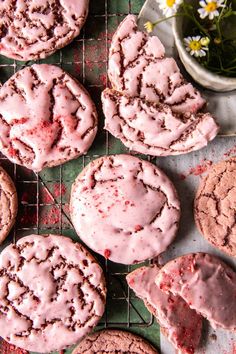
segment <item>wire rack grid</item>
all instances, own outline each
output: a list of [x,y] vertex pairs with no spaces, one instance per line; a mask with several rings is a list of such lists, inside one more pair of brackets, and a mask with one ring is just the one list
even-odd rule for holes
[[[100,119],[99,132],[91,149],[85,156],[57,167],[43,170],[40,174],[34,173],[24,168],[10,163],[4,156],[0,155],[0,163],[9,173],[13,178],[16,184],[19,200],[19,208],[17,222],[12,232],[0,249],[2,249],[8,244],[25,235],[35,233],[39,234],[48,233],[62,234],[68,236],[77,241],[77,236],[70,221],[68,205],[71,185],[78,174],[91,160],[103,155],[114,153],[128,152],[121,144],[103,130],[103,117],[100,98],[101,92],[108,84],[107,69],[109,44],[113,34],[118,25],[128,13],[138,14],[144,1],[140,0],[91,0],[89,16],[80,36],[68,46],[46,59],[38,61],[38,63],[51,63],[59,66],[81,81],[89,91],[97,107]],[[142,333],[155,344],[159,345],[159,332],[153,318],[140,300],[135,297],[126,284],[125,277],[134,267],[124,266],[107,261],[95,255],[103,266],[107,276],[108,295],[106,311],[98,327],[116,327],[131,328],[135,331]],[[33,64],[33,62],[20,62],[2,57],[0,57],[0,79],[3,84],[10,76],[27,65]]]

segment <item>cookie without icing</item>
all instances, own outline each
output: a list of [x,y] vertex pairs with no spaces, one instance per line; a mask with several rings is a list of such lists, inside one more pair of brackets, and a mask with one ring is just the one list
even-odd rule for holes
[[113,330],[104,330],[96,332],[91,335],[87,336],[74,350],[71,354],[135,354],[159,354],[147,341],[140,337],[130,332],[119,330],[111,329]]
[[101,268],[92,256],[82,245],[73,243],[70,238],[54,235],[30,235],[19,240],[16,245],[12,244],[4,249],[0,256],[0,336],[10,343],[27,350],[42,353],[48,353],[52,351],[61,350],[79,341],[96,325],[103,314],[105,306],[106,290],[103,272]]
[[59,67],[45,64],[36,64],[19,71],[8,80],[0,89],[0,150],[10,161],[26,167],[35,171],[39,171],[46,167],[56,166],[86,153],[93,141],[97,131],[97,112],[94,104],[85,88]]
[[218,164],[213,165],[206,176],[202,179],[195,198],[194,209],[195,222],[202,235],[213,245],[231,256],[236,256],[236,186],[236,157],[233,157],[228,160],[219,162]]
[[79,35],[80,31],[86,20],[88,12],[89,0],[36,0],[32,1],[24,0],[5,0],[1,1],[0,14],[0,54],[13,59],[26,61],[33,60],[42,59],[54,53],[54,52],[70,43],[75,37]]
[[114,89],[121,91],[131,96],[138,97],[157,103],[164,103],[169,105],[174,112],[181,113],[196,113],[205,103],[199,92],[189,83],[185,81],[174,59],[164,57],[165,51],[163,46],[158,37],[149,35],[145,32],[139,30],[137,24],[137,17],[133,15],[128,15],[121,23],[113,36],[109,54],[109,58],[108,75]]
[[236,273],[227,265],[217,257],[206,253],[192,253],[177,258],[169,262],[161,268],[156,278],[156,284],[165,292],[180,296],[185,300],[190,307],[209,320],[213,328],[220,327],[227,330],[236,331]]
[[180,215],[180,204],[175,188],[169,179],[161,170],[151,163],[129,155],[116,155],[102,157],[93,161],[79,174],[72,187],[70,206],[71,219],[78,234],[85,244],[96,252],[115,262],[126,264],[131,264],[143,261],[154,257],[165,251],[175,237],[178,227]]
[[14,184],[12,180],[5,170],[0,166],[0,244],[5,240],[15,222],[16,217],[18,208],[18,202],[16,189]]
[[202,148],[208,144],[208,142],[214,139],[218,132],[219,128],[214,119],[209,113],[202,113],[192,114],[188,113],[182,114],[175,114],[168,105],[151,103],[141,98],[135,97],[131,97],[114,90],[106,89],[102,94],[103,111],[105,116],[105,129],[109,131],[112,135],[121,140],[125,146],[134,151],[148,155],[159,156],[177,155],[191,152]]

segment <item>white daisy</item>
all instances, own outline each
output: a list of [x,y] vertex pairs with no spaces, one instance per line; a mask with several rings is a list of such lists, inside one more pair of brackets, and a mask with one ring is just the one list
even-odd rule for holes
[[177,12],[178,7],[182,2],[184,0],[157,0],[157,1],[159,4],[159,6],[163,13],[166,17],[169,17],[173,15]]
[[196,36],[190,37],[184,38],[184,42],[186,49],[190,54],[191,55],[197,57],[201,57],[206,56],[206,52],[208,49],[208,47],[207,46],[202,44],[202,42],[205,43],[202,40],[201,36]]
[[218,9],[224,7],[224,4],[225,0],[201,0],[199,3],[201,7],[201,8],[198,9],[198,13],[200,14],[200,18],[203,19],[207,17],[211,20],[220,15]]

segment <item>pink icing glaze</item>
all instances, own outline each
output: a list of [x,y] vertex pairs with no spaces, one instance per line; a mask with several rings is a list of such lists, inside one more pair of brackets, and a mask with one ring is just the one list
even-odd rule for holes
[[126,264],[140,262],[158,255],[165,250],[173,240],[177,231],[180,214],[180,207],[177,194],[173,185],[164,173],[153,164],[128,155],[118,155],[99,158],[88,165],[77,178],[72,187],[70,209],[72,221],[79,236],[90,248],[115,262]]
[[155,283],[155,279],[160,269],[161,268],[156,265],[148,267],[142,267],[130,273],[126,277],[128,284],[138,297],[142,299],[148,308],[154,315],[162,328],[164,333],[177,350],[181,350],[181,353],[194,353],[194,351],[197,347],[200,341],[202,325],[202,317],[192,310],[189,307],[181,297],[164,293]]
[[197,253],[182,256],[169,262],[161,269],[156,278],[156,283],[163,291],[170,292],[183,298],[190,306],[209,320],[213,328],[220,327],[233,331],[236,331],[236,273],[228,266],[216,257],[205,253]]
[[88,10],[89,0],[62,0],[58,1],[54,0],[33,0],[29,1],[23,0],[6,0],[1,1],[0,14],[0,27],[4,30],[1,35],[0,54],[4,55],[11,58],[19,60],[34,60],[47,57],[73,40],[79,34],[88,14]]
[[77,342],[95,326],[104,312],[106,292],[103,273],[101,268],[90,254],[79,244],[75,244],[68,238],[62,236],[50,235],[39,236],[32,235],[20,239],[16,245],[12,244],[4,249],[0,257],[0,336],[9,342],[27,350],[45,353],[62,349]]
[[105,129],[123,142],[125,146],[135,151],[145,154],[156,156],[163,156],[183,154],[200,149],[203,147],[216,136],[219,128],[214,119],[209,113],[204,114],[200,113],[196,114],[185,114],[179,115],[173,112],[168,105],[159,104],[155,104],[136,97],[131,97],[114,90],[106,89],[102,95],[103,109],[105,116]]
[[13,75],[0,89],[0,151],[9,158],[13,163],[17,163],[35,171],[39,171],[46,167],[54,166],[77,157],[86,152],[92,143],[97,131],[97,115],[95,106],[86,90],[59,67],[43,64],[39,65],[35,65],[27,67]]
[[139,96],[150,101],[165,103],[171,106],[173,111],[179,113],[184,113],[188,112],[193,113],[197,112],[205,103],[199,92],[189,83],[185,82],[175,61],[173,58],[164,58],[165,51],[163,46],[159,39],[155,36],[151,37],[146,33],[139,30],[137,26],[137,18],[133,15],[128,15],[119,26],[113,37],[109,55],[109,65],[108,72],[109,78],[114,88],[119,91],[123,91],[132,96]]

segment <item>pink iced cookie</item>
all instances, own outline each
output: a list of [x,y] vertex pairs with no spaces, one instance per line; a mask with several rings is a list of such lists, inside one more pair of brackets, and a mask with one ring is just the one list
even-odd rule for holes
[[52,235],[32,235],[20,239],[16,245],[12,244],[4,249],[0,257],[0,336],[10,343],[27,350],[42,353],[60,350],[77,342],[95,326],[104,312],[106,292],[104,276],[101,268],[90,254],[79,244],[75,244],[67,237]]
[[39,171],[46,167],[55,166],[77,157],[85,153],[92,143],[97,131],[97,115],[95,106],[86,90],[76,81],[60,68],[52,65],[43,64],[39,65],[35,65],[27,67],[18,72],[5,83],[0,90],[0,151],[13,162],[24,166],[35,171]]
[[88,12],[89,0],[36,0],[32,1],[20,0],[6,0],[1,1],[0,14],[0,31],[1,35],[0,54],[7,56],[7,57],[19,60],[35,60],[45,58],[72,41],[75,37],[79,35],[81,29],[87,17]]
[[173,111],[180,113],[184,113],[188,112],[195,113],[206,103],[200,94],[191,84],[186,82],[181,74],[177,65],[173,58],[164,58],[165,51],[163,46],[158,37],[154,36],[151,37],[145,32],[140,31],[137,26],[137,18],[133,15],[128,15],[119,26],[113,37],[109,55],[109,62],[108,75],[114,89],[119,91],[123,91],[131,96],[138,96],[157,103],[164,103],[169,104]]
[[214,119],[209,113],[204,114],[202,113],[193,114],[189,113],[181,114],[174,113],[168,105],[158,104],[152,103],[137,97],[131,97],[114,90],[106,89],[102,95],[103,109],[105,117],[105,129],[123,142],[125,146],[136,152],[156,156],[163,156],[184,154],[202,148],[217,135],[219,128]]
[[177,350],[179,350],[183,353],[192,354],[198,346],[201,338],[202,322],[202,317],[189,307],[185,301],[181,297],[170,294],[167,294],[161,290],[155,283],[156,277],[161,267],[154,265],[148,267],[142,267],[133,271],[126,277],[128,284],[138,297],[142,299],[149,310],[155,316],[161,327],[162,332],[164,333]]
[[172,294],[181,296],[189,305],[193,309],[209,320],[213,328],[221,327],[228,330],[236,331],[236,273],[218,258],[212,255],[204,253],[196,253],[182,256],[167,263],[159,272],[156,279],[156,283],[163,291],[172,293]]
[[90,163],[78,176],[72,187],[70,207],[72,221],[79,236],[90,248],[115,262],[126,264],[131,264],[155,257],[164,251],[174,239],[178,228],[180,213],[180,207],[177,194],[173,185],[164,173],[154,165],[148,162],[129,155],[115,155],[102,157]]

